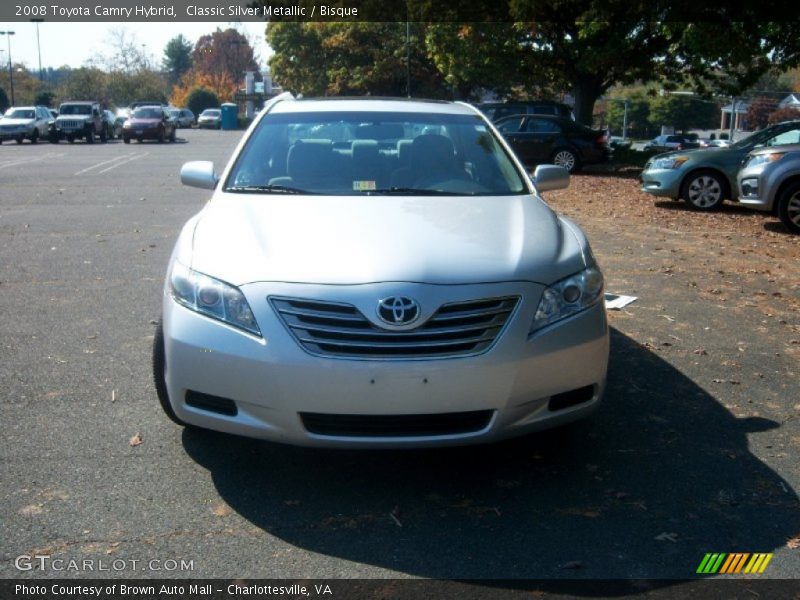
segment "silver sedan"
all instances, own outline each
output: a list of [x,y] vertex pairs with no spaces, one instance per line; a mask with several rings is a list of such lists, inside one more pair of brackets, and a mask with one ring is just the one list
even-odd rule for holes
[[756,209],[776,213],[787,228],[794,233],[800,233],[800,143],[765,147],[755,150],[749,154],[737,176],[739,192],[738,203]]
[[185,184],[214,190],[210,203],[184,226],[173,251],[163,291],[163,317],[154,342],[154,381],[164,412],[178,423],[298,445],[354,447],[414,447],[489,442],[576,420],[593,412],[604,394],[610,337],[603,300],[603,277],[585,236],[575,223],[555,214],[541,199],[540,192],[567,186],[569,175],[560,166],[540,165],[532,180],[489,121],[474,108],[460,103],[381,100],[295,100],[286,93],[267,104],[218,177],[210,162],[187,162],[180,175]]

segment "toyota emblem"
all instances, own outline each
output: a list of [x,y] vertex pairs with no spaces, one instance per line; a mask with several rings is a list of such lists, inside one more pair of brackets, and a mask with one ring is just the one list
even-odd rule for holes
[[414,322],[420,316],[420,308],[418,302],[411,298],[400,296],[392,296],[379,301],[377,313],[381,320],[390,325],[397,326],[407,325]]

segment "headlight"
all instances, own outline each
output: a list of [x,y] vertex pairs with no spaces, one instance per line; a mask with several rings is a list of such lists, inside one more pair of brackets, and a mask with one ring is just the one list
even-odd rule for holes
[[754,167],[766,163],[774,162],[779,160],[785,156],[785,153],[777,152],[772,153],[757,154],[750,157],[746,162],[745,167]]
[[173,297],[177,302],[190,309],[244,330],[260,337],[261,333],[254,316],[242,292],[235,287],[211,277],[201,274],[175,262],[170,275],[170,289]]
[[686,162],[690,158],[687,156],[676,156],[678,157],[653,158],[650,167],[652,169],[674,169],[679,167]]
[[560,281],[546,288],[543,293],[531,327],[530,334],[546,326],[589,308],[602,299],[604,283],[602,273],[597,267],[593,266]]

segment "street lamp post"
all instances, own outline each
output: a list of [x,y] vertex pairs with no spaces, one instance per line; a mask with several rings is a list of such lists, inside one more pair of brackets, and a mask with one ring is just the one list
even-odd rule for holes
[[37,50],[38,52],[39,76],[40,82],[43,82],[43,77],[41,57],[41,51],[39,33],[39,24],[45,20],[43,19],[31,19],[31,22],[35,23],[36,27]]
[[13,71],[11,54],[10,45],[10,37],[16,33],[13,31],[0,31],[0,35],[4,35],[8,36],[7,38],[8,50],[8,66],[10,83],[11,101],[12,107],[15,103],[14,89],[13,78]]

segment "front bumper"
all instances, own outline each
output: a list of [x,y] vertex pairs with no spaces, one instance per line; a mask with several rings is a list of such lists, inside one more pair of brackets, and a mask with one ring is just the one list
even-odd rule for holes
[[160,128],[156,127],[157,128],[123,128],[123,136],[133,139],[147,139],[149,140],[158,139],[161,133],[162,133]]
[[[528,332],[543,289],[540,285],[523,283],[440,286],[383,283],[359,286],[325,286],[262,283],[243,286],[264,338],[257,338],[180,306],[166,293],[162,304],[166,361],[165,377],[171,404],[178,417],[188,423],[225,432],[304,446],[395,447],[457,445],[494,441],[565,423],[583,417],[596,408],[604,390],[609,350],[608,328],[603,302],[529,336]],[[354,302],[353,297],[376,299],[400,293],[439,303],[519,294],[522,298],[493,346],[480,356],[417,360],[360,360],[312,356],[300,347],[274,312],[266,297],[277,296]],[[300,413],[342,416],[364,415],[376,417],[465,413],[490,410],[491,418],[477,430],[423,435],[314,434],[305,427]],[[188,390],[235,401],[237,413],[234,417],[186,405]],[[581,402],[555,410],[550,398],[578,389],[585,391]]]
[[27,138],[31,136],[33,129],[19,129],[21,130],[8,131],[4,131],[0,130],[0,140],[16,140],[22,138]]
[[683,173],[683,169],[658,169],[656,170],[644,170],[640,176],[641,184],[641,191],[660,197],[680,198],[680,189]]
[[771,209],[771,203],[769,198],[765,194],[769,186],[762,176],[765,165],[762,164],[755,167],[742,169],[739,173],[737,179],[738,194],[737,203],[757,210],[767,211]]

